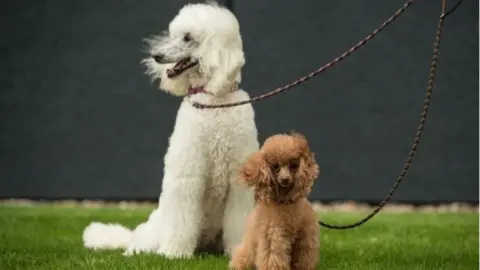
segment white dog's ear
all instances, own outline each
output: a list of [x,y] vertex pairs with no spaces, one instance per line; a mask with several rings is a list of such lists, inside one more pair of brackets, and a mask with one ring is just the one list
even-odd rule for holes
[[206,91],[214,95],[223,95],[229,92],[235,83],[239,83],[240,73],[245,61],[241,40],[239,45],[237,41],[235,46],[219,46],[219,44],[211,43],[209,45],[203,52],[205,52],[199,57],[200,65],[200,69],[209,80],[205,87]]

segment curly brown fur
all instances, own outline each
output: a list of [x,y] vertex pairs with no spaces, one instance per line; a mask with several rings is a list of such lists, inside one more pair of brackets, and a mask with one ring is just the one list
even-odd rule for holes
[[316,214],[307,198],[313,184],[319,173],[319,168],[304,136],[297,133],[289,135],[282,134],[269,137],[260,150],[252,155],[244,166],[241,172],[241,178],[249,187],[254,187],[257,205],[249,217],[243,241],[234,251],[230,264],[231,269],[249,269],[255,266],[257,270],[306,270],[315,269],[319,259],[319,227]]

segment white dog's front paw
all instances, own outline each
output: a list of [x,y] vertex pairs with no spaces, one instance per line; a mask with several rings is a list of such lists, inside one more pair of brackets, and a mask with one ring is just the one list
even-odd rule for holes
[[227,258],[231,258],[231,257],[233,253],[233,251],[235,247],[225,247],[224,250],[224,256],[229,257]]

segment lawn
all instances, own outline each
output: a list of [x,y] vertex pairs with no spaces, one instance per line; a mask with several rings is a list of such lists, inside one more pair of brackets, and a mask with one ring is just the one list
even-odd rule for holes
[[[345,231],[336,231],[323,229],[321,233],[321,261],[319,269],[343,269],[352,270],[369,269],[388,270],[443,269],[447,270],[478,269],[478,213],[382,213],[361,228]],[[227,269],[228,260],[222,257],[206,256],[188,260],[167,260],[159,256],[151,255],[142,255],[131,257],[123,257],[120,251],[109,251],[95,252],[83,248],[81,238],[83,228],[93,220],[108,221],[115,221],[132,227],[147,217],[151,209],[147,208],[122,210],[114,208],[106,208],[54,207],[50,206],[26,207],[0,206],[0,269],[59,269],[63,270],[74,269],[200,269]],[[358,213],[323,213],[322,218],[326,221],[338,223],[348,223],[363,215]]]

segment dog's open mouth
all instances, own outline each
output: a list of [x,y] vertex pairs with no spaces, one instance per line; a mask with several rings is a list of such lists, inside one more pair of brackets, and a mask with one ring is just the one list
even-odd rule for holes
[[170,69],[167,69],[167,74],[168,78],[172,78],[177,76],[181,74],[185,71],[197,65],[198,64],[198,60],[188,57],[186,58],[185,58],[176,63],[175,66]]

